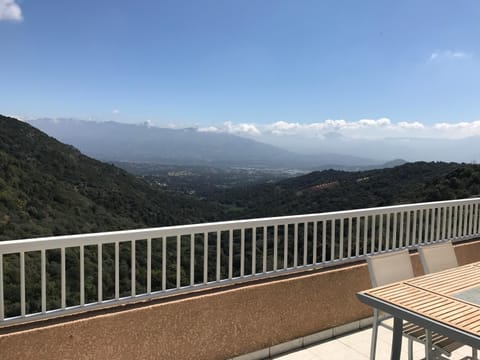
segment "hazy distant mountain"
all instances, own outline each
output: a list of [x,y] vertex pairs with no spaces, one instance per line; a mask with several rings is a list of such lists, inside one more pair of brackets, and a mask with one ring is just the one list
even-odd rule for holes
[[185,164],[225,166],[286,167],[290,168],[313,169],[323,168],[327,165],[334,168],[372,166],[381,164],[372,160],[353,156],[327,153],[313,156],[299,154],[253,140],[226,133],[199,132],[195,128],[179,129],[160,128],[143,125],[128,124],[113,122],[97,122],[67,119],[38,119],[29,121],[30,124],[63,142],[73,145],[85,154],[101,160],[110,161],[135,162],[174,164]]
[[383,168],[391,168],[403,165],[407,163],[407,161],[403,159],[395,159],[390,161],[389,161],[383,164]]
[[480,136],[474,136],[465,138],[453,139],[444,138],[408,137],[393,137],[378,139],[358,138],[354,138],[335,133],[330,133],[322,139],[302,137],[292,135],[278,136],[267,136],[261,140],[273,145],[281,144],[286,149],[293,149],[301,153],[315,154],[327,151],[338,154],[354,154],[362,158],[389,159],[402,158],[409,162],[420,161],[442,161],[465,162],[467,163],[480,161]]

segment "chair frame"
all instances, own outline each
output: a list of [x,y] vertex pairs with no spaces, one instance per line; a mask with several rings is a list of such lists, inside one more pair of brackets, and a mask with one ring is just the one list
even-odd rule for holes
[[[394,282],[404,280],[414,277],[413,267],[411,261],[409,251],[406,249],[398,251],[393,251],[377,255],[367,256],[367,263],[371,282],[373,287],[385,285]],[[450,356],[451,352],[462,345],[452,341],[450,344],[451,349],[447,350],[436,344],[432,339],[434,336],[438,338],[438,334],[434,334],[429,330],[413,324],[408,323],[404,323],[403,334],[408,340],[408,359],[413,360],[413,341],[419,342],[425,345],[425,357],[427,360],[434,359],[447,359],[443,356]],[[398,273],[393,273],[392,279],[385,279],[379,281],[375,263],[378,259],[387,259],[390,257],[399,259],[403,257],[405,269],[404,270],[405,274],[398,276]],[[383,323],[383,321],[393,317],[387,313],[387,316],[380,318],[380,313],[378,309],[374,309],[370,355],[370,360],[375,360],[376,354],[376,349],[378,334],[378,326],[384,326],[392,331],[392,327]],[[442,337],[443,340],[447,338]]]
[[[392,330],[392,328],[382,323],[382,322],[387,319],[392,317],[388,315],[380,319],[380,313],[378,309],[374,308],[373,322],[372,327],[372,334],[370,352],[370,359],[375,360],[376,354],[376,349],[378,334],[378,326],[384,326]],[[373,287],[380,286],[387,283],[379,283],[376,274],[374,263],[376,259],[382,258],[386,258],[392,256],[401,256],[405,254],[408,256],[408,250],[402,250],[404,251],[392,253],[394,252],[377,255],[367,257],[367,262],[371,283]],[[408,356],[409,360],[413,360],[413,339],[408,336]],[[410,262],[410,268],[411,274],[413,277],[413,269]],[[410,278],[409,274],[404,278]]]

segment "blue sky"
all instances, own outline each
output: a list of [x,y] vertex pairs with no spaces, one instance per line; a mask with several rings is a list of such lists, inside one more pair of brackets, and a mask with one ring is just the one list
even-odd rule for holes
[[438,124],[466,124],[462,129],[473,127],[480,132],[480,1],[413,0],[397,1],[306,1],[300,0],[142,1],[104,0],[100,1],[0,0],[0,77],[3,87],[0,99],[0,113],[26,118],[45,117],[64,117],[131,122],[150,121],[156,125],[198,126],[211,131],[222,129],[240,132],[250,126],[261,132],[278,124],[283,131],[293,127],[309,129],[309,124],[321,124],[330,119],[357,125],[361,120],[378,121],[387,117],[390,126],[411,129],[424,127],[439,130]]

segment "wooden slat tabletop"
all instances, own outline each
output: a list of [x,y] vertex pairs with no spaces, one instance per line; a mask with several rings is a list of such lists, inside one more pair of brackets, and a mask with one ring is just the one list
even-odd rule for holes
[[409,311],[422,315],[465,331],[480,337],[480,305],[455,298],[454,294],[473,288],[480,287],[480,262],[440,272],[368,290],[363,293],[404,308]]
[[444,271],[440,273],[435,273],[405,281],[408,284],[438,293],[445,295],[451,295],[470,288],[479,287],[480,285],[480,267],[473,264],[469,264],[464,266]]

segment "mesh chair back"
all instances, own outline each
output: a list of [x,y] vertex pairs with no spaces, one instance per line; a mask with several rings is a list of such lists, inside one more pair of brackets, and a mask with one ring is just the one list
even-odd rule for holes
[[440,243],[424,246],[419,248],[419,253],[422,264],[425,274],[427,274],[444,270],[458,266],[458,262],[455,253],[454,248],[451,241],[448,241]]
[[402,250],[389,253],[371,256],[367,257],[367,261],[372,285],[373,287],[385,285],[391,283],[408,279],[414,277],[414,274],[408,250]]

